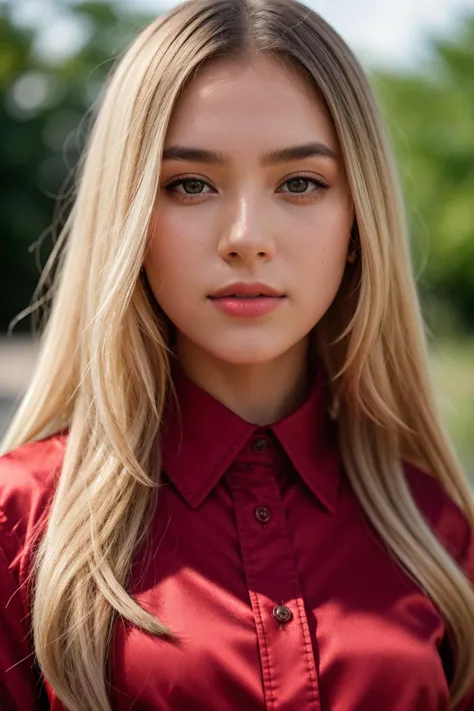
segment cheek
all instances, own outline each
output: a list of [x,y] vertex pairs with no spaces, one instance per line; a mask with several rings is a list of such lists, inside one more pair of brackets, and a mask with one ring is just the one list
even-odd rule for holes
[[182,224],[177,216],[168,215],[166,211],[161,211],[159,218],[155,217],[148,234],[148,250],[145,262],[145,266],[150,284],[158,301],[169,296],[173,297],[182,292],[186,282],[188,285],[194,272],[193,267],[196,263],[200,249],[199,235],[194,234],[190,225]]
[[303,299],[313,304],[329,306],[337,292],[347,265],[347,258],[352,220],[347,210],[335,211],[328,210],[320,214],[313,224],[307,225],[295,241],[293,251],[293,257],[298,263],[294,270],[300,275],[298,282],[301,293]]

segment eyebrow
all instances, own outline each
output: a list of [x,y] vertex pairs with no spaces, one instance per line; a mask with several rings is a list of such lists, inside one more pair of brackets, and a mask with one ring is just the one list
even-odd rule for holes
[[[262,167],[268,167],[275,164],[284,163],[311,157],[319,157],[337,160],[338,156],[334,150],[320,142],[313,142],[309,143],[265,152],[259,155],[259,161]],[[204,149],[174,145],[164,149],[162,159],[164,161],[173,160],[204,163],[208,164],[229,165],[231,161],[229,157],[222,153]]]

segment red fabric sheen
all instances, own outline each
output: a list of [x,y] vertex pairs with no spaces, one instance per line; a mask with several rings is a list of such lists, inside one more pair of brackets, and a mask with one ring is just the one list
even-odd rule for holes
[[[436,608],[396,562],[365,517],[344,473],[337,442],[337,425],[326,415],[326,391],[319,374],[306,401],[296,412],[265,429],[247,423],[176,371],[174,378],[180,410],[169,404],[162,434],[163,472],[158,504],[145,545],[135,557],[129,593],[178,635],[179,644],[151,637],[121,621],[115,624],[109,663],[112,709],[142,711],[264,711],[449,711],[448,680],[452,658],[445,626]],[[0,459],[0,711],[60,711],[64,707],[36,669],[28,635],[28,600],[25,583],[32,559],[33,526],[45,523],[68,436],[64,433],[20,447]],[[445,546],[474,580],[474,537],[462,513],[432,477],[406,463],[405,472],[417,504]],[[273,613],[278,604],[290,609],[290,620],[282,624]],[[474,688],[458,709],[474,710]]]

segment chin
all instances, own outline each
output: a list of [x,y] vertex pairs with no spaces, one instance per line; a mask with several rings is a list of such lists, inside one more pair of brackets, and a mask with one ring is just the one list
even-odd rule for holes
[[289,349],[285,348],[272,347],[268,342],[260,345],[256,344],[243,343],[226,348],[208,349],[217,360],[234,365],[248,366],[253,365],[261,365],[274,360],[283,355]]

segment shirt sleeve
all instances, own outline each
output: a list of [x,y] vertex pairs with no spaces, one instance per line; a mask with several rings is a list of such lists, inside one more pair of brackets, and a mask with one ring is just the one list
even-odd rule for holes
[[[459,561],[465,573],[472,583],[474,588],[474,531],[469,527],[467,544],[464,548],[463,553]],[[454,711],[474,711],[474,683],[473,683],[465,696],[459,704],[455,707]]]
[[36,534],[40,532],[47,517],[47,513],[61,468],[67,438],[63,432],[44,439],[24,444],[0,457],[0,711],[49,711],[52,706],[60,708],[55,701],[50,701],[54,696],[40,670],[34,653],[31,629],[31,613],[28,592],[26,585],[37,542]]
[[14,575],[8,553],[10,547],[9,543],[13,533],[5,534],[5,528],[0,522],[0,707],[1,711],[46,711],[50,708],[46,696],[40,689],[39,680],[32,653],[23,603],[19,588],[19,584]]

